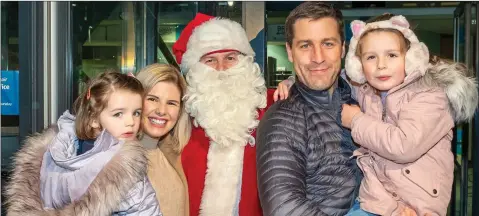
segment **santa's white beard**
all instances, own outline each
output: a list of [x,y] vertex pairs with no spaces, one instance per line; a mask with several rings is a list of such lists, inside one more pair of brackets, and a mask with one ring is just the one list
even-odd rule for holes
[[256,128],[259,122],[257,109],[266,107],[266,90],[265,81],[260,71],[258,64],[253,62],[253,58],[249,56],[239,56],[239,63],[225,71],[218,71],[204,64],[199,62],[188,71],[186,78],[188,84],[188,88],[184,98],[186,111],[194,118],[194,125],[199,125],[203,128],[210,139],[215,143],[225,147],[233,145],[239,145],[244,146],[248,143],[254,146],[255,140],[251,135],[252,131]]

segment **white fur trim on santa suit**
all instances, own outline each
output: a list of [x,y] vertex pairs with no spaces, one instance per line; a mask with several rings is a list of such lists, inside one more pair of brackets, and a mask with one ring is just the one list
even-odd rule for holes
[[190,68],[199,61],[202,56],[210,52],[225,49],[234,49],[246,55],[254,57],[255,53],[250,44],[245,31],[239,23],[228,19],[220,18],[214,18],[208,21],[207,21],[194,29],[192,34],[188,40],[186,52],[182,55],[181,68],[182,71],[189,71]]
[[388,20],[375,22],[367,24],[362,21],[358,20],[351,22],[351,29],[353,33],[353,36],[350,41],[349,50],[346,57],[345,64],[346,73],[351,80],[360,84],[367,82],[364,76],[360,59],[355,53],[357,48],[358,42],[362,35],[367,31],[373,29],[394,29],[399,30],[410,43],[410,47],[406,54],[405,61],[405,70],[406,76],[417,70],[419,70],[423,76],[429,66],[429,53],[428,49],[424,43],[420,42],[412,30],[409,29],[409,24],[405,17],[401,16],[395,16]]
[[211,140],[207,158],[207,172],[205,178],[205,185],[200,206],[200,215],[205,216],[211,216],[238,215],[239,211],[239,198],[241,195],[241,183],[243,165],[244,151],[244,146],[236,145],[228,147],[224,147]]

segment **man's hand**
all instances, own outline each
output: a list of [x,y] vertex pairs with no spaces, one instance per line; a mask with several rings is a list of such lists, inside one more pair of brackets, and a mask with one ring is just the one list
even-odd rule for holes
[[355,105],[353,105],[343,104],[342,109],[341,117],[342,125],[347,128],[351,128],[352,121],[355,115],[356,115],[362,112],[361,111],[359,107]]
[[283,100],[287,98],[288,98],[289,90],[294,83],[294,82],[289,79],[287,79],[282,81],[278,84],[278,86],[276,90],[275,89],[273,100],[274,98],[274,102],[278,101],[278,99]]

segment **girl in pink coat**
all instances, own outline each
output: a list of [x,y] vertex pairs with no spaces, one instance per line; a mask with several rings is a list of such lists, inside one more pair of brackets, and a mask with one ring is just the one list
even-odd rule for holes
[[430,58],[428,48],[419,41],[404,17],[385,14],[368,23],[354,20],[351,24],[353,34],[346,59],[346,72],[350,79],[359,85],[355,88],[360,107],[345,105],[342,111],[342,124],[351,129],[354,141],[361,146],[354,154],[357,158],[357,162],[364,174],[357,202],[347,215],[397,215],[408,208],[412,209],[419,215],[446,215],[451,194],[454,168],[454,159],[451,149],[454,124],[460,122],[471,120],[478,105],[478,94],[476,81],[468,76],[469,71],[462,64],[448,62],[435,56]]

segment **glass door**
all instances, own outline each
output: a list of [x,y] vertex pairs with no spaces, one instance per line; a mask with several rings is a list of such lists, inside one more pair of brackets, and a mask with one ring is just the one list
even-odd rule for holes
[[[454,138],[452,147],[456,159],[455,180],[453,188],[449,215],[458,215],[462,216],[479,215],[479,185],[477,182],[479,178],[479,162],[478,135],[477,131],[478,125],[478,117],[477,112],[473,122],[457,125],[455,129]],[[468,2],[462,2],[456,9],[454,13],[454,61],[466,64],[471,70],[471,74],[477,76],[477,66],[479,62],[479,49],[478,24],[477,26],[478,14],[476,13],[478,6],[476,3]]]

